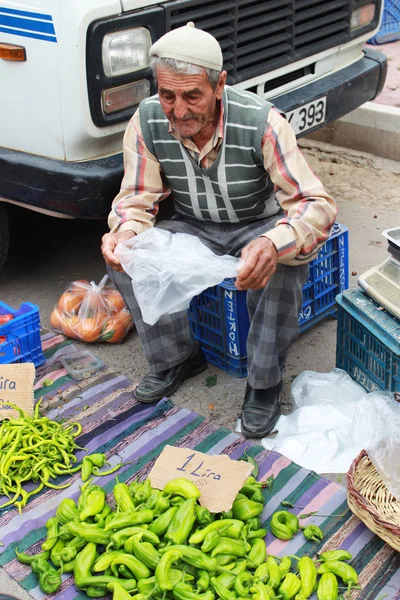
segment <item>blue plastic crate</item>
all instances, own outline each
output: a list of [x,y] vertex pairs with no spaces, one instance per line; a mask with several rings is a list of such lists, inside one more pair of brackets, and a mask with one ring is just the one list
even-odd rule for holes
[[385,311],[364,292],[359,289],[350,289],[337,296],[337,302],[339,307],[338,314],[336,365],[350,374],[352,378],[369,392],[377,390],[386,390],[394,392],[400,392],[400,321]]
[[[249,326],[249,318],[246,303],[246,292],[237,290],[231,278],[219,285],[209,288],[192,300],[189,310],[190,325],[195,337],[199,341],[208,361],[236,377],[247,377],[247,352],[246,345]],[[344,225],[335,224],[331,236],[319,252],[318,257],[309,264],[309,278],[303,289],[303,306],[299,318],[300,331],[302,332],[330,314],[334,314],[337,310],[336,295],[348,288],[348,230]]]
[[395,41],[400,39],[400,0],[384,0],[384,6],[381,26],[378,32],[372,38],[368,40],[368,43],[375,45],[383,44]]
[[43,354],[40,335],[40,327],[39,308],[31,303],[25,303],[16,311],[4,303],[0,301],[0,315],[11,313],[15,318],[0,326],[0,336],[6,336],[6,341],[0,345],[0,364],[31,362],[37,367],[45,362],[45,358]]

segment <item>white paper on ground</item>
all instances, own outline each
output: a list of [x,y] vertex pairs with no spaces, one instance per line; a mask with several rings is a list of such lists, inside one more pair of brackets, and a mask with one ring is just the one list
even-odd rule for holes
[[[274,450],[294,461],[301,466],[319,473],[340,473],[347,472],[352,462],[363,448],[353,439],[352,430],[352,423],[357,404],[366,394],[363,388],[351,380],[355,387],[349,392],[349,383],[347,379],[339,369],[334,369],[336,377],[329,373],[326,382],[327,386],[335,386],[335,393],[333,397],[340,398],[340,403],[330,403],[326,400],[330,394],[325,394],[323,403],[313,404],[319,400],[314,388],[308,397],[312,405],[304,405],[308,402],[305,396],[303,405],[298,408],[288,415],[282,415],[274,428],[279,432],[274,436],[266,437],[261,440],[262,445],[267,449]],[[316,372],[315,382],[320,394],[324,395],[321,386],[321,374]],[[312,388],[312,377],[308,371],[308,385]],[[240,431],[240,421],[238,421],[236,431]],[[346,389],[341,388],[340,384],[344,381]],[[297,386],[294,380],[293,387]]]

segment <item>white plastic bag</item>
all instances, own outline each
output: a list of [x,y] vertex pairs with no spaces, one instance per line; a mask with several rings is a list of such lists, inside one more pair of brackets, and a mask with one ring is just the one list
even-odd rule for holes
[[195,236],[178,233],[174,234],[157,228],[152,228],[118,245],[116,249],[116,254],[120,260],[124,270],[131,278],[134,292],[145,322],[154,325],[163,314],[170,314],[187,309],[192,298],[211,286],[221,283],[225,278],[237,276],[240,259],[226,255],[217,256]]
[[396,401],[394,395],[389,392],[373,392],[363,397],[362,401],[358,403],[353,420],[353,435],[355,440],[367,451],[368,455],[389,491],[400,501],[400,403]]
[[354,382],[348,373],[342,369],[334,368],[328,373],[324,373],[308,370],[304,371],[294,380],[291,389],[291,397],[294,409],[301,407],[317,405],[318,406],[332,404],[332,405],[347,404],[360,400],[364,396],[365,392],[361,386]]

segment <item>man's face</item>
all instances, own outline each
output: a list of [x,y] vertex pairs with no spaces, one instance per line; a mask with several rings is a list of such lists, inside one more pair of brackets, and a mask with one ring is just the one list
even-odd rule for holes
[[221,74],[216,90],[213,90],[205,72],[198,74],[189,75],[177,74],[168,69],[157,68],[158,93],[162,109],[175,131],[183,137],[193,137],[208,125],[216,122],[217,116],[217,101],[221,99],[226,76],[225,71]]

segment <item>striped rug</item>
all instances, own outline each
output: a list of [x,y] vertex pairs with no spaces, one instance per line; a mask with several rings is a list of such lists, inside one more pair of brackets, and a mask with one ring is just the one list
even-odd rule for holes
[[[106,369],[84,382],[73,381],[59,363],[60,355],[72,352],[76,347],[59,334],[47,333],[42,338],[47,362],[38,372],[35,395],[37,400],[41,396],[48,416],[69,422],[77,420],[83,424],[83,431],[77,442],[91,452],[105,452],[111,464],[122,461],[135,461],[118,472],[119,480],[128,482],[134,478],[146,476],[165,444],[193,449],[210,454],[226,454],[235,459],[243,458],[245,450],[258,461],[260,478],[264,480],[274,475],[273,491],[265,491],[266,505],[262,518],[267,526],[273,511],[284,508],[281,503],[284,499],[299,508],[290,509],[297,514],[317,511],[324,515],[340,515],[344,516],[309,517],[303,524],[317,523],[327,535],[321,544],[307,543],[300,534],[287,543],[277,540],[269,533],[266,540],[269,553],[274,555],[305,554],[313,555],[326,549],[343,548],[351,552],[354,558],[352,563],[360,575],[361,590],[352,591],[352,599],[398,600],[400,587],[400,555],[367,529],[348,509],[345,488],[304,469],[278,453],[267,451],[227,429],[219,427],[193,411],[175,406],[167,398],[154,405],[140,405],[133,399],[133,382]],[[51,598],[41,592],[29,567],[20,564],[15,558],[14,551],[17,545],[20,551],[38,552],[45,535],[45,522],[55,511],[62,498],[70,497],[76,500],[79,494],[80,474],[70,476],[71,486],[63,491],[48,490],[30,500],[22,515],[15,510],[5,510],[0,517],[0,538],[4,545],[0,550],[0,565],[36,600]],[[61,589],[51,597],[55,600],[86,600],[87,595],[76,590],[71,575],[65,574]],[[110,497],[116,478],[112,475],[98,479]],[[41,387],[45,378],[54,382],[50,387]],[[60,477],[59,484],[69,479]]]

